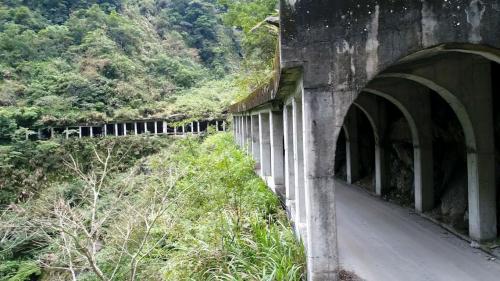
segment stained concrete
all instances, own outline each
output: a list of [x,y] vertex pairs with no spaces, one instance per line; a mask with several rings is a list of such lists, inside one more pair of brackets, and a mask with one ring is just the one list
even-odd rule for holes
[[491,281],[500,280],[500,262],[489,260],[490,256],[479,250],[471,248],[469,244],[429,221],[417,215],[412,211],[381,200],[352,185],[336,181],[336,202],[337,232],[339,251],[339,262],[345,269],[353,271],[363,279],[371,281],[421,281],[425,280],[434,281]]

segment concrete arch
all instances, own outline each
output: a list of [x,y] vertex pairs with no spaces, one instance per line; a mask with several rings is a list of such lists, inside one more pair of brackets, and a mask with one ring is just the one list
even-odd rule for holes
[[407,55],[398,60],[396,63],[410,62],[431,56],[446,53],[461,53],[475,55],[480,56],[484,58],[495,62],[500,63],[500,50],[489,46],[480,44],[464,43],[444,43],[436,45]]
[[[477,136],[472,118],[464,103],[453,92],[429,78],[411,73],[394,72],[381,74],[377,78],[397,78],[412,81],[424,86],[432,90],[442,97],[449,105],[455,113],[461,125],[465,135],[467,154],[468,191],[469,217],[469,234],[474,240],[483,241],[493,239],[497,237],[496,202],[496,191],[494,179],[494,157],[489,150],[488,142],[483,135],[479,140]],[[481,128],[484,125],[478,123],[478,117],[475,118],[477,128]],[[488,108],[483,108],[479,111],[485,110],[486,112]],[[479,141],[482,146],[477,146]],[[482,133],[488,132],[483,130]]]
[[372,83],[371,88],[366,88],[362,91],[381,97],[395,106],[401,111],[411,130],[413,149],[414,181],[415,196],[414,201],[416,211],[421,212],[431,210],[434,206],[433,156],[432,142],[431,137],[430,103],[429,99],[422,95],[421,90],[410,85],[398,84],[396,86],[388,85],[383,86]]
[[386,117],[381,108],[383,104],[376,100],[374,96],[363,95],[359,95],[353,104],[357,108],[361,111],[368,120],[372,128],[374,139],[374,148],[375,188],[375,192],[378,196],[382,196],[385,192],[387,185],[388,174],[387,169],[387,160],[385,147],[383,141],[386,129],[385,125],[386,121]]
[[474,130],[471,119],[464,105],[451,91],[431,80],[414,74],[404,73],[386,73],[378,75],[377,78],[397,78],[409,80],[415,82],[424,86],[436,92],[448,103],[455,113],[461,124],[465,134],[467,149],[471,151],[476,151],[477,147],[476,138]]
[[373,131],[375,143],[379,145],[382,137],[381,135],[380,137],[380,129],[377,123],[374,118],[373,113],[369,112],[369,110],[368,109],[358,102],[354,101],[353,105],[357,107],[365,116],[368,120],[370,124]]
[[413,145],[418,147],[420,144],[419,133],[417,129],[416,121],[415,120],[406,107],[399,101],[392,96],[383,92],[379,90],[368,88],[364,88],[363,91],[364,92],[378,96],[380,96],[394,105],[402,112],[410,128],[412,135],[412,139]]

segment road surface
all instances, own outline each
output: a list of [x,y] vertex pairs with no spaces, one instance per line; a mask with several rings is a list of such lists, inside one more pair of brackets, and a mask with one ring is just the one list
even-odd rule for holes
[[460,239],[438,226],[406,209],[380,199],[371,195],[357,187],[351,186],[339,181],[336,186],[336,203],[338,232],[339,262],[344,269],[355,272],[360,278],[370,281],[500,281],[500,264],[499,260],[491,261],[491,257],[479,250],[471,248],[468,243]]

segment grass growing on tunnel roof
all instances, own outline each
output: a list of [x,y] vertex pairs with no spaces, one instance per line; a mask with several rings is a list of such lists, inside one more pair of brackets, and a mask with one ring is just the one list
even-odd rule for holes
[[178,188],[186,191],[176,199],[181,207],[174,215],[176,219],[173,228],[169,230],[169,240],[170,248],[164,273],[167,280],[301,280],[304,274],[305,260],[303,248],[295,239],[285,214],[275,196],[255,174],[253,170],[254,164],[250,158],[236,148],[231,136],[227,133],[209,136],[202,144],[193,139],[181,140],[169,154],[178,165],[187,165],[189,173],[178,183]]

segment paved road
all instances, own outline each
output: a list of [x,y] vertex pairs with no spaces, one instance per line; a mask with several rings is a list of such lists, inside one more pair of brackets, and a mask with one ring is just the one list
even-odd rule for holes
[[336,192],[339,253],[339,261],[344,268],[354,272],[362,278],[369,281],[500,281],[500,261],[489,261],[489,256],[478,250],[472,248],[465,242],[457,238],[438,226],[414,214],[409,210],[381,200],[357,188],[338,181]]

